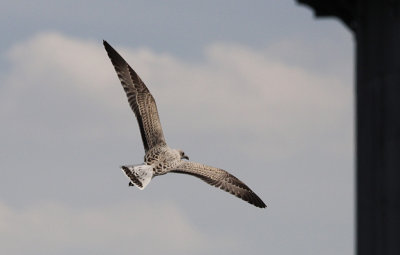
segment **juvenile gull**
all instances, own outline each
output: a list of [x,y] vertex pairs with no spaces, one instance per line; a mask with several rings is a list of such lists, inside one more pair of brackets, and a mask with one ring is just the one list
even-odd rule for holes
[[122,166],[121,168],[130,180],[129,186],[137,186],[140,190],[144,189],[155,176],[163,175],[170,172],[188,174],[199,178],[211,185],[222,189],[260,208],[265,208],[266,206],[262,200],[246,185],[236,177],[224,170],[202,164],[189,161],[188,156],[181,150],[173,149],[167,146],[163,133],[155,101],[153,97],[146,86],[137,74],[121,56],[105,41],[103,41],[104,46],[126,93],[129,103],[137,119],[145,151],[144,163],[139,165],[130,165]]

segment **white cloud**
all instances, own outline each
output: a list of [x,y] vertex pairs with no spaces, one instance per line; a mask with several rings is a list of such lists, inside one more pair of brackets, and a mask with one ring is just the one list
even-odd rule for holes
[[[329,134],[339,125],[343,125],[342,115],[346,113],[351,97],[351,86],[333,77],[320,76],[312,71],[291,66],[276,60],[269,60],[265,51],[257,51],[238,45],[218,43],[210,46],[206,49],[204,61],[191,63],[164,53],[159,54],[147,49],[122,50],[118,45],[114,45],[143,78],[156,98],[166,133],[189,135],[210,130],[215,134],[224,133],[237,136],[236,130],[243,130],[270,143],[269,153],[288,153],[288,148],[278,148],[283,144],[289,142],[291,148],[314,141],[305,135]],[[38,125],[40,130],[68,128],[65,132],[71,132],[71,138],[82,130],[86,130],[85,136],[101,136],[108,132],[102,128],[101,122],[88,123],[79,117],[79,111],[89,114],[86,109],[95,109],[93,115],[103,112],[121,118],[111,120],[120,121],[122,116],[130,122],[120,122],[120,128],[128,132],[132,127],[132,116],[118,80],[100,42],[86,41],[71,38],[55,33],[43,33],[13,47],[8,55],[13,67],[6,81],[2,102],[6,110],[25,114],[24,118],[29,119],[35,116],[30,125]],[[65,116],[56,122],[52,120],[60,116]]]
[[0,237],[1,241],[0,254],[7,254],[85,254],[89,252],[99,254],[125,254],[133,252],[137,254],[170,254],[199,252],[206,239],[195,229],[184,215],[172,204],[139,203],[133,204],[129,203],[112,205],[105,207],[96,207],[76,208],[57,203],[43,203],[21,209],[15,209],[0,202]]
[[43,88],[49,89],[56,88],[60,94],[72,91],[77,95],[76,91],[83,93],[87,96],[99,97],[104,100],[103,96],[108,94],[111,90],[109,85],[112,81],[111,76],[105,71],[109,66],[108,60],[104,58],[104,53],[102,48],[100,42],[87,41],[83,41],[67,37],[57,33],[46,33],[37,35],[25,42],[17,44],[11,48],[7,55],[12,67],[11,71],[7,78],[7,84],[20,93],[14,94],[15,98],[21,97],[21,93],[34,92]]
[[[298,115],[307,114],[324,118],[330,112],[342,111],[344,107],[342,99],[346,99],[351,92],[351,86],[343,86],[338,79],[324,77],[306,70],[289,66],[276,60],[270,61],[264,53],[238,45],[220,44],[210,45],[206,50],[205,61],[198,63],[189,63],[166,54],[157,54],[148,49],[121,50],[118,45],[114,45],[146,81],[157,100],[162,112],[170,113],[166,108],[185,116],[195,115],[198,117],[191,119],[194,128],[204,128],[211,119],[214,126],[223,128],[227,125],[238,124],[245,126],[249,122],[255,122],[261,130],[268,126],[283,128],[295,125],[299,128],[307,124],[299,122]],[[15,91],[10,98],[20,104],[24,103],[24,94],[37,97],[36,90],[47,92],[43,88],[58,94],[45,94],[49,97],[57,96],[54,101],[58,100],[64,94],[73,93],[77,100],[100,100],[100,104],[105,106],[113,105],[119,108],[126,108],[128,104],[121,104],[120,100],[112,99],[117,96],[123,99],[123,92],[116,87],[118,81],[102,47],[99,42],[77,40],[55,33],[47,33],[38,35],[26,42],[21,43],[12,48],[8,55],[13,68],[6,83]],[[176,126],[183,126],[178,118],[170,122],[178,121]]]

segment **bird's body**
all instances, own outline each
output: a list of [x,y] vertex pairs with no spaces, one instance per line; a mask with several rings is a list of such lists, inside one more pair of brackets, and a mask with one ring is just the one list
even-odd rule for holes
[[148,151],[145,155],[144,160],[147,165],[152,165],[154,168],[154,176],[162,175],[168,173],[178,165],[180,164],[181,160],[181,155],[179,151],[171,148],[167,146],[157,146]]
[[166,174],[170,172],[188,174],[199,178],[213,186],[218,187],[258,207],[263,208],[267,206],[264,203],[251,189],[238,179],[224,170],[217,168],[189,161],[189,159],[182,150],[173,149],[168,146],[164,137],[155,101],[148,89],[140,78],[136,73],[118,53],[105,41],[103,41],[106,50],[115,69],[128,98],[129,103],[136,116],[139,126],[145,151],[144,163],[139,165],[129,165],[121,167],[125,174],[130,179],[129,186],[136,186],[140,189],[144,189],[154,177]]

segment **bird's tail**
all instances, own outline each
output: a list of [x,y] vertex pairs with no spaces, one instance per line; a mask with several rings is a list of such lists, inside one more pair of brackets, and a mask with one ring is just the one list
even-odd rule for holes
[[152,166],[143,164],[144,165],[135,165],[121,166],[121,168],[133,184],[139,188],[141,190],[142,190],[148,185],[151,180],[153,176],[153,168]]

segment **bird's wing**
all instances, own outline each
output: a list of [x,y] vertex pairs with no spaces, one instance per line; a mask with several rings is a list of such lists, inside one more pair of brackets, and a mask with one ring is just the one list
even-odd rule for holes
[[226,191],[256,206],[256,207],[265,208],[266,206],[264,202],[246,185],[236,177],[224,170],[218,168],[212,167],[198,163],[187,161],[183,161],[179,165],[175,167],[171,172],[187,174],[195,176],[201,179],[211,185]]
[[128,98],[128,101],[137,119],[139,126],[144,147],[146,152],[150,149],[157,145],[164,145],[166,144],[161,125],[155,101],[153,97],[146,86],[137,74],[121,56],[105,41],[102,42],[115,69]]

